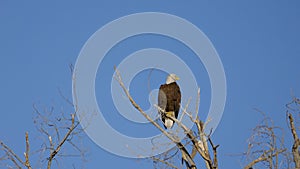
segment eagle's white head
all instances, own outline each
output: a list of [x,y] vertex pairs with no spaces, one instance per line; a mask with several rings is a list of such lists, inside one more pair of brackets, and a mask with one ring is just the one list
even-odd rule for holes
[[173,74],[170,74],[168,75],[166,80],[166,84],[169,84],[174,82],[180,79],[177,75],[172,73]]

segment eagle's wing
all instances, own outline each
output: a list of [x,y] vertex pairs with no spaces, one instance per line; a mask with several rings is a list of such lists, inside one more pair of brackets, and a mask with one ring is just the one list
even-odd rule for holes
[[174,95],[173,95],[175,103],[174,104],[174,108],[175,116],[177,119],[180,108],[181,104],[181,94],[179,86],[175,83],[174,86]]
[[167,97],[164,91],[165,87],[164,85],[161,85],[159,89],[158,98],[158,107],[160,108],[159,111],[161,113],[165,113],[161,111],[161,110],[165,111],[167,104]]

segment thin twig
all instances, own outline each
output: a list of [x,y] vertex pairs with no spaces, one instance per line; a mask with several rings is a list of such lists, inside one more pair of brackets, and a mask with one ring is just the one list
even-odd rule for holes
[[153,161],[158,161],[170,167],[175,169],[179,169],[179,168],[171,163],[168,162],[159,158],[153,157],[151,157]]
[[5,150],[8,157],[15,165],[18,169],[22,169],[22,168],[11,154],[10,154]]
[[20,163],[24,165],[24,163],[19,156],[14,153],[13,150],[12,150],[6,145],[1,141],[0,140],[0,144],[4,149],[11,157],[15,159]]

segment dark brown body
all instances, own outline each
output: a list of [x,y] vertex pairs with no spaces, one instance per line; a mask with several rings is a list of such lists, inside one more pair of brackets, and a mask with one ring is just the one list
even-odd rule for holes
[[168,84],[164,84],[160,86],[159,90],[158,99],[158,106],[159,106],[161,110],[159,110],[160,115],[163,122],[165,125],[165,119],[168,118],[166,114],[166,113],[173,112],[174,112],[175,119],[176,117],[177,119],[180,108],[181,98],[181,94],[180,89],[176,82],[175,82]]

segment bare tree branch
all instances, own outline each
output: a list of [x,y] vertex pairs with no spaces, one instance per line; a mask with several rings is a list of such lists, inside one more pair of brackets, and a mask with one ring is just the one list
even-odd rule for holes
[[30,147],[29,143],[28,132],[25,133],[26,146],[26,150],[24,154],[25,156],[25,164],[24,164],[28,169],[32,169],[32,168],[29,161],[29,155]]
[[0,140],[0,144],[3,148],[11,160],[12,161],[16,164],[17,164],[17,161],[23,165],[24,165],[24,163],[19,156],[15,154],[13,150],[11,149],[1,141]]
[[158,161],[170,167],[175,169],[179,169],[179,168],[171,163],[170,163],[165,160],[159,159],[161,158],[152,157],[150,158],[154,161]]
[[[63,145],[70,136],[73,131],[78,125],[80,123],[75,124],[75,114],[71,114],[72,122],[71,127],[70,127],[68,132],[66,133],[64,137],[58,145],[54,150],[55,151],[52,151],[48,159],[48,162],[47,169],[50,169],[51,167],[52,161],[60,150]],[[52,139],[50,138],[52,137],[49,137],[50,143]]]
[[214,168],[218,168],[218,164],[217,153],[217,148],[220,146],[218,145],[215,146],[212,141],[210,137],[208,139],[211,146],[213,150],[213,155],[214,153],[213,160]]
[[295,168],[300,168],[300,153],[299,155],[300,140],[298,136],[296,131],[293,117],[291,113],[288,113],[288,117],[289,119],[291,132],[293,136],[294,142],[292,148],[293,159],[295,164]]
[[0,140],[0,144],[3,149],[6,153],[8,159],[18,168],[22,168],[21,165],[22,165],[29,169],[33,169],[32,168],[29,161],[29,156],[30,148],[29,144],[28,131],[27,133],[26,131],[25,136],[26,149],[24,153],[25,159],[25,161],[22,160],[14,151],[1,141]]
[[7,152],[6,153],[8,157],[8,159],[9,159],[14,163],[17,168],[22,169],[22,168],[15,159],[12,155]]
[[[271,160],[273,159],[271,158],[279,155],[279,154],[284,152],[287,150],[285,149],[281,150],[280,150],[276,152],[270,156],[270,155],[267,154],[269,153],[264,153],[259,157],[256,159],[252,161],[243,168],[245,169],[249,169],[251,168],[256,164],[260,162]],[[271,164],[273,163],[271,162],[270,162]],[[272,168],[271,166],[270,168]]]

